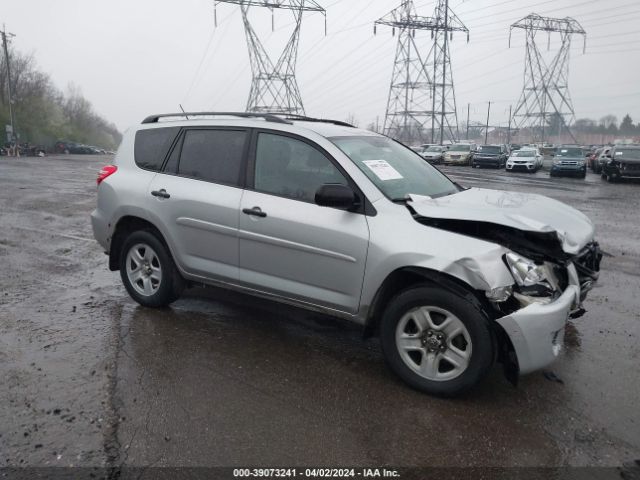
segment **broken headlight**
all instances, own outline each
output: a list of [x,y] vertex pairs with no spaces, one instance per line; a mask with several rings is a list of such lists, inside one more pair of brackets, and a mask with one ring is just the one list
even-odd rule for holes
[[515,281],[519,288],[521,294],[533,296],[551,296],[558,288],[557,283],[550,268],[547,264],[537,264],[532,260],[510,252],[505,255],[505,259],[508,266]]

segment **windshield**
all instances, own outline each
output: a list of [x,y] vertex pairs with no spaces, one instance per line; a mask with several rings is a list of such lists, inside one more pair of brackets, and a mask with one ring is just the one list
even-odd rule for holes
[[433,146],[429,147],[424,151],[429,152],[441,152],[443,151],[443,147],[436,146]]
[[556,156],[561,157],[582,157],[583,153],[582,149],[578,148],[559,148],[557,152]]
[[452,145],[450,148],[451,151],[470,151],[470,145],[468,144],[458,144],[456,145]]
[[479,152],[489,154],[498,154],[501,152],[501,148],[498,146],[485,145],[478,147]]
[[518,150],[520,151],[513,152],[513,156],[520,157],[534,157],[535,155],[535,151],[531,150]]
[[429,164],[421,157],[402,145],[386,137],[374,136],[352,136],[348,137],[333,137],[328,139],[333,143],[355,163],[358,168],[391,200],[398,200],[403,199],[409,194],[413,194],[436,197],[458,192],[458,188],[445,176]]
[[616,148],[615,155],[616,159],[640,159],[640,149],[636,148],[632,149],[633,148]]

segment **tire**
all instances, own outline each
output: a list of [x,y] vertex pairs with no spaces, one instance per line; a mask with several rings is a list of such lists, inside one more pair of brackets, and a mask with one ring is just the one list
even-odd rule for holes
[[477,385],[488,372],[494,360],[494,344],[488,321],[479,309],[467,299],[439,287],[422,285],[403,291],[390,301],[382,317],[380,328],[381,344],[386,362],[392,371],[413,388],[437,396],[450,397],[462,394]]
[[148,307],[165,307],[179,298],[184,288],[185,282],[178,271],[166,245],[152,232],[146,230],[141,230],[131,233],[124,241],[120,255],[120,272],[123,283],[130,296],[139,304]]

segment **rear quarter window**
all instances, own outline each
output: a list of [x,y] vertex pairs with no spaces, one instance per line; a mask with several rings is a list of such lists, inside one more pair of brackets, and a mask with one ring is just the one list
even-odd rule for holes
[[180,129],[179,127],[164,127],[158,128],[136,131],[134,151],[135,163],[141,168],[154,171],[160,171],[163,162],[167,153]]

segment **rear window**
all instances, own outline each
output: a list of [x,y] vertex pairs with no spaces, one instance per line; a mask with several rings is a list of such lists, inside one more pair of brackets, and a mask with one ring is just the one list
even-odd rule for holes
[[159,171],[167,153],[172,143],[179,131],[179,127],[165,127],[136,131],[134,154],[136,164],[141,168],[154,171]]
[[185,135],[177,174],[207,181],[235,186],[240,186],[240,175],[245,143],[247,135],[245,130],[189,130]]

